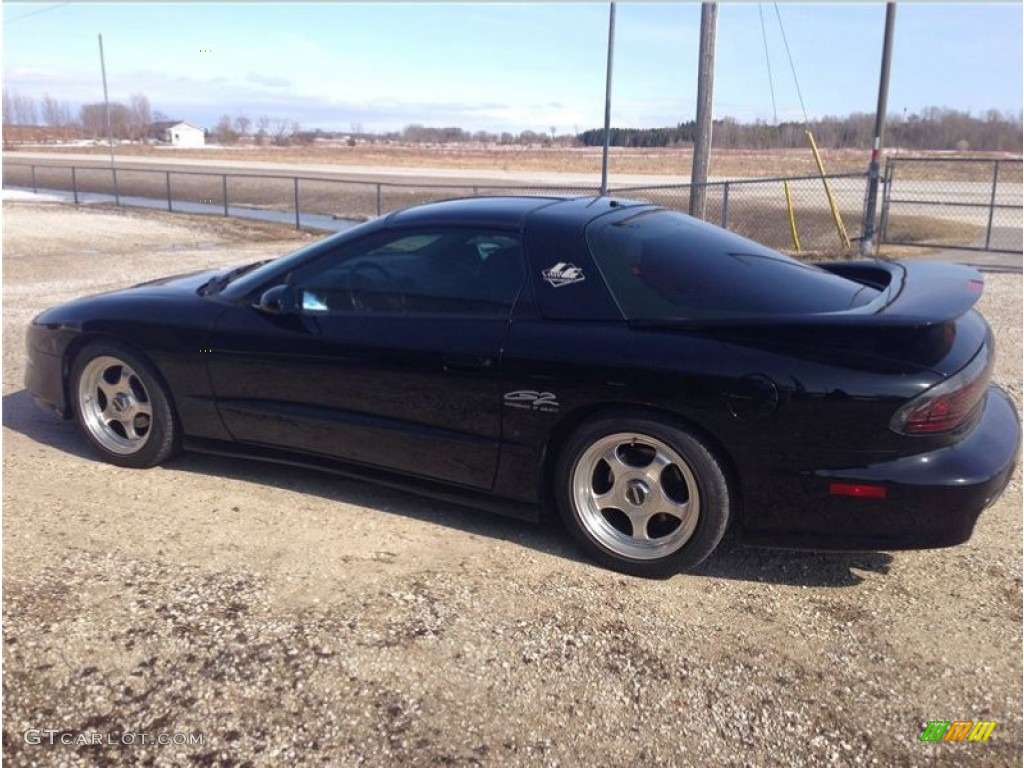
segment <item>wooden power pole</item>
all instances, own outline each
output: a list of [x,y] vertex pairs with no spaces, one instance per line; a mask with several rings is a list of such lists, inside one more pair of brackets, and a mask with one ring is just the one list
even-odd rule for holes
[[883,46],[875,124],[874,139],[869,167],[869,176],[862,235],[859,251],[861,255],[867,255],[875,235],[875,222],[880,171],[880,157],[886,116],[896,7],[896,2],[887,2]]
[[696,126],[690,193],[690,215],[702,219],[706,219],[706,187],[709,167],[712,129],[712,118],[713,84],[717,11],[717,3],[702,3],[697,95]]
[[602,159],[602,169],[600,195],[605,197],[608,193],[608,162],[609,154],[612,84],[615,25],[615,2],[611,2],[609,12],[608,48],[607,53],[605,106],[604,119],[604,137]]
[[112,184],[114,195],[115,205],[119,206],[120,202],[114,152],[114,145],[109,100],[105,67],[105,60],[103,47],[102,34],[98,35],[104,98],[104,104],[105,124],[107,135],[109,148],[112,178]]

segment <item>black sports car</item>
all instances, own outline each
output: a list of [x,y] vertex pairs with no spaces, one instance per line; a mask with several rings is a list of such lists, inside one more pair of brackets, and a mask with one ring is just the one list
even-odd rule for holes
[[640,575],[663,575],[695,565],[711,554],[731,524],[740,542],[831,549],[939,547],[967,541],[980,512],[1000,494],[1014,469],[1020,436],[1019,418],[1005,393],[989,383],[995,349],[989,327],[972,307],[982,292],[982,276],[967,267],[918,261],[804,264],[731,233],[660,207],[606,198],[515,198],[442,201],[390,214],[270,262],[169,278],[61,305],[39,315],[29,327],[27,385],[39,403],[64,418],[76,418],[85,437],[105,459],[125,467],[151,467],[181,448],[316,466],[530,517],[554,506],[582,547],[607,566]]

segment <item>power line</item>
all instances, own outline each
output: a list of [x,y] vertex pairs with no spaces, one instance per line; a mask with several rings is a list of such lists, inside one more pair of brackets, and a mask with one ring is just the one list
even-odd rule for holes
[[53,6],[37,10],[11,19],[3,20],[6,25],[26,18],[57,9],[70,4],[70,2],[66,2]]
[[766,62],[774,119],[774,124],[778,125],[778,118],[775,92],[766,31],[766,27],[763,12],[763,6],[760,2],[758,5]]
[[786,35],[779,8],[778,3],[773,3],[775,10],[792,74],[803,114],[805,127],[807,126],[809,122],[795,67]]

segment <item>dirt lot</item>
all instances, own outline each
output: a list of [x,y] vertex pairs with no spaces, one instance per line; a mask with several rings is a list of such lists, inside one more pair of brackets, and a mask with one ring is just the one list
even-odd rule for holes
[[[162,159],[170,157],[212,160],[240,160],[284,163],[353,165],[386,168],[421,168],[466,169],[477,171],[529,171],[600,174],[602,151],[601,147],[539,147],[461,144],[437,145],[389,143],[362,143],[350,148],[342,142],[309,146],[262,146],[244,145],[228,148],[213,146],[202,149],[186,149],[124,144],[118,146],[118,155]],[[814,174],[817,170],[810,149],[773,150],[716,150],[709,173],[713,176],[746,178]],[[692,149],[688,147],[643,149],[612,147],[609,154],[609,172],[612,176],[642,174],[689,177],[692,164]],[[833,173],[865,170],[870,153],[859,150],[822,150],[826,169]],[[23,145],[24,150],[36,151],[104,154],[110,150],[99,144],[91,148],[78,146],[63,148],[57,145]]]
[[[339,140],[303,146],[255,146],[250,144],[225,147],[213,145],[200,149],[121,144],[117,150],[118,156],[155,159],[184,158],[208,160],[252,161],[312,165],[363,166],[384,169],[410,168],[502,172],[515,171],[572,174],[600,174],[602,147],[547,147],[461,143],[445,144],[405,144],[398,142],[359,143],[351,148]],[[794,149],[714,149],[708,175],[723,178],[760,178],[813,175],[818,171],[810,147]],[[692,147],[640,148],[611,147],[609,154],[609,175],[614,179],[622,176],[647,175],[689,178],[692,165]],[[822,162],[829,173],[866,172],[871,153],[866,149],[821,149]],[[926,178],[990,181],[992,166],[975,166],[958,163],[933,163]],[[6,148],[71,154],[90,153],[102,157],[110,150],[100,141],[95,147],[17,144]],[[963,155],[947,152],[889,150],[890,154],[938,159],[960,157],[1019,158],[1019,154],[973,152]],[[1019,166],[1003,172],[1005,183],[1020,182]]]
[[[35,312],[63,299],[206,265],[242,262],[293,247],[296,233],[222,220],[24,204],[3,205],[4,756],[13,765],[569,765],[1021,765],[1021,487],[1019,471],[1003,498],[983,515],[971,543],[947,551],[824,555],[724,548],[697,573],[656,583],[623,577],[580,560],[556,525],[535,526],[306,471],[189,454],[151,471],[123,470],[95,461],[70,424],[56,422],[32,405],[22,386],[24,326]],[[1021,405],[1021,276],[989,275],[982,304],[1001,345],[995,376]],[[920,743],[919,736],[929,720],[997,720],[988,743]],[[137,735],[131,746],[25,744],[29,728]],[[140,745],[141,733],[203,734],[202,746]]]

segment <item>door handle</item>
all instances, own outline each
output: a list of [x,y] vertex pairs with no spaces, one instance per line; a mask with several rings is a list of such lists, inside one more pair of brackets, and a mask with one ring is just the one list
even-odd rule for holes
[[455,357],[451,358],[445,358],[443,362],[443,370],[447,373],[477,373],[485,370],[492,365],[492,358],[486,357]]

